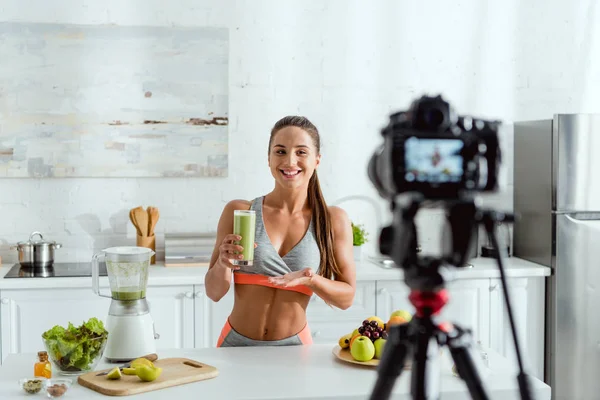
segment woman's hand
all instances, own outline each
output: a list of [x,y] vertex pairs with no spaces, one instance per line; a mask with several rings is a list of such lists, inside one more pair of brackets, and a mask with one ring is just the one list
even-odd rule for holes
[[[243,246],[235,244],[235,241],[241,240],[241,236],[232,234],[227,234],[224,238],[219,248],[219,260],[221,261],[221,265],[227,268],[234,270],[239,270],[240,267],[231,263],[235,259],[243,259],[243,254],[235,254],[240,253],[244,250]],[[254,246],[256,249],[257,245],[255,242]]]
[[276,277],[270,277],[269,282],[275,285],[285,287],[292,287],[302,285],[308,286],[311,282],[313,276],[313,272],[311,268],[305,268],[302,270],[288,273],[284,275]]

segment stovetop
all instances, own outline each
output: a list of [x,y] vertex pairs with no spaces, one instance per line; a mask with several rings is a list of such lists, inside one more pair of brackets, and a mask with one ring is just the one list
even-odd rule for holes
[[[92,266],[91,262],[76,262],[72,263],[53,263],[52,267],[40,268],[23,267],[18,263],[13,265],[4,278],[41,278],[64,277],[91,277],[92,273]],[[107,276],[106,263],[99,263],[99,276]]]

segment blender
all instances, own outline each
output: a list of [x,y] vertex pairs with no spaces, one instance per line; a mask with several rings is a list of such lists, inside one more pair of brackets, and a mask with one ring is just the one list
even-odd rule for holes
[[[106,328],[109,333],[104,355],[109,362],[124,362],[156,352],[155,338],[159,336],[155,334],[154,323],[149,311],[149,305],[146,299],[146,292],[150,259],[155,253],[149,248],[132,246],[130,247],[113,247],[105,249],[93,255],[92,262],[92,283],[94,293],[100,296],[112,298],[106,323]],[[101,293],[99,285],[99,259],[104,259],[111,292],[111,296]]]

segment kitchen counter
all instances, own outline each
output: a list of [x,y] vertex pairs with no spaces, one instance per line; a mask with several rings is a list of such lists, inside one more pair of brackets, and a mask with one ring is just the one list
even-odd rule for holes
[[[164,389],[133,396],[140,399],[163,399],[167,397],[184,399],[198,398],[217,399],[260,399],[264,400],[281,399],[368,399],[376,377],[375,368],[345,363],[336,359],[332,354],[334,343],[306,346],[187,349],[163,351],[158,355],[162,358],[173,357],[185,357],[217,367],[220,375],[213,379]],[[480,374],[491,400],[519,399],[515,366],[494,351],[488,350],[489,368],[485,368]],[[0,398],[4,400],[19,399],[29,397],[18,385],[18,379],[31,376],[35,354],[11,354],[0,369]],[[442,400],[463,400],[469,397],[465,383],[451,374],[451,360],[445,348],[441,364],[442,369],[440,388]],[[409,390],[410,371],[405,371],[395,384],[392,399],[412,400]],[[107,398],[75,383],[64,398],[81,399]],[[531,378],[532,391],[536,400],[550,400],[551,388],[537,379]],[[97,371],[111,366],[100,364]]]
[[[91,277],[79,277],[69,278],[65,277],[55,278],[15,278],[3,279],[13,265],[4,263],[0,268],[0,289],[27,289],[50,288],[91,288]],[[150,268],[148,285],[153,286],[202,285],[208,267],[164,267],[164,264],[158,262]],[[357,263],[356,272],[358,281],[401,280],[403,276],[402,270],[398,268],[385,268],[369,260],[365,260]],[[476,258],[470,261],[472,268],[462,268],[454,270],[454,279],[475,279],[498,278],[500,274],[495,261],[489,258]],[[514,278],[550,276],[550,268],[518,258],[510,257],[505,260],[506,276]],[[108,287],[108,281],[107,277],[100,277],[100,283],[101,287]]]

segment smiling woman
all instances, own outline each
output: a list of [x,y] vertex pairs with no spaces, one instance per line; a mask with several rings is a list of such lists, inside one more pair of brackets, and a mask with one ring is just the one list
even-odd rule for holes
[[[350,220],[341,208],[327,206],[321,191],[316,171],[321,161],[319,132],[307,118],[299,116],[287,116],[278,121],[271,131],[268,150],[268,164],[275,181],[274,189],[270,193],[252,200],[232,200],[225,206],[218,225],[217,240],[205,282],[208,296],[214,301],[219,301],[227,292],[233,279],[235,292],[233,309],[221,333],[217,346],[289,345],[310,344],[312,340],[306,319],[306,310],[311,296],[315,294],[331,305],[345,310],[352,304],[355,292],[355,267],[353,257],[353,235]],[[231,263],[242,249],[237,243],[241,238],[233,234],[233,215],[235,210],[250,210],[256,212],[256,223],[254,261],[252,266],[238,266]]]

